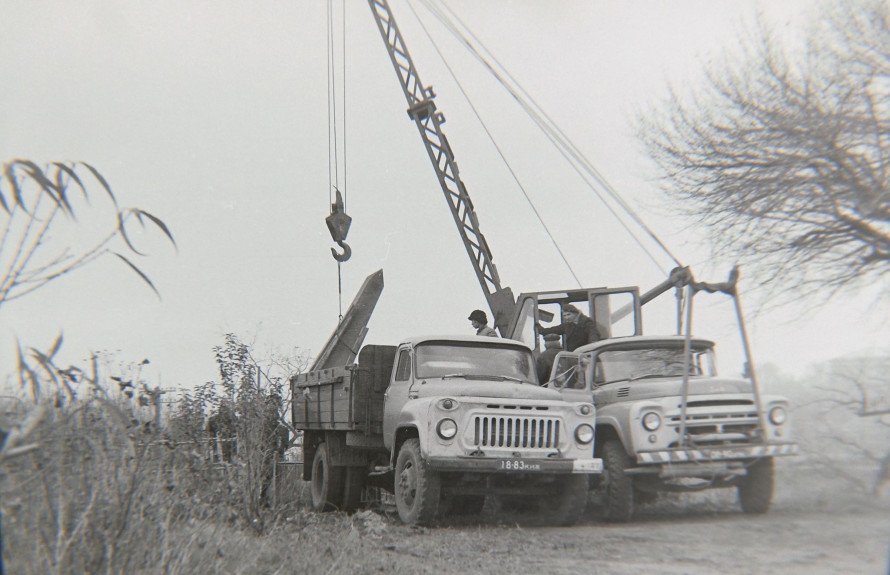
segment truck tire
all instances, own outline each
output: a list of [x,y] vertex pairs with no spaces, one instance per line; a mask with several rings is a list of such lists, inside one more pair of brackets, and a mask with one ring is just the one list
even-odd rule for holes
[[331,458],[326,445],[323,441],[317,446],[312,463],[311,488],[311,502],[313,510],[322,512],[340,509],[343,503],[342,499],[344,488],[344,468],[332,465]]
[[774,487],[774,458],[763,458],[748,466],[747,475],[741,478],[738,488],[739,500],[743,511],[748,514],[762,514],[768,511],[772,502]]
[[403,523],[429,525],[434,524],[438,515],[441,491],[440,478],[438,473],[427,468],[421,456],[420,444],[418,438],[410,438],[401,447],[398,454],[395,471],[395,499],[399,515]]
[[343,495],[342,509],[350,513],[353,512],[360,507],[362,494],[367,480],[367,472],[364,467],[350,466],[346,468]]
[[627,455],[621,442],[616,439],[605,441],[603,452],[605,481],[603,487],[605,491],[603,501],[603,516],[607,521],[616,522],[627,522],[632,518],[634,509],[634,486],[633,477],[624,472],[633,465],[633,460]]
[[584,475],[570,475],[557,478],[553,486],[550,494],[541,501],[541,519],[544,524],[559,526],[571,526],[577,522],[585,510],[588,495],[589,485],[588,477]]

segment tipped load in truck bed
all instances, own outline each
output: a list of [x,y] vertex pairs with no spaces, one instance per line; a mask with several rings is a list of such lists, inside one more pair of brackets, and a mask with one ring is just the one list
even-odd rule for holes
[[389,382],[397,346],[379,345],[366,345],[359,354],[357,364],[314,371],[296,375],[291,380],[294,401],[293,412],[293,424],[296,429],[306,428],[356,431],[362,434],[379,436],[382,432],[383,410],[383,396]]

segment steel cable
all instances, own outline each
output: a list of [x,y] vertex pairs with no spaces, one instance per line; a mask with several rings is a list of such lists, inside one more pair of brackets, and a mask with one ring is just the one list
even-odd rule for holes
[[[550,117],[457,15],[441,1],[444,10],[433,4],[433,0],[420,0],[424,5],[440,22],[493,76],[508,92],[581,177],[585,183],[659,269],[663,272],[667,272],[648,248],[639,239],[590,179],[597,183],[605,192],[656,244],[678,266],[682,265],[665,244],[583,154]],[[452,68],[446,62],[449,71],[460,87]],[[529,204],[533,203],[526,191],[521,189]],[[461,86],[463,95],[469,102],[469,97]],[[440,50],[436,47],[441,59],[445,60]],[[486,127],[486,132],[494,142],[493,138]],[[540,221],[539,212],[533,208]],[[550,235],[542,220],[546,232]],[[430,34],[424,26],[425,33]],[[551,241],[556,242],[551,235]]]

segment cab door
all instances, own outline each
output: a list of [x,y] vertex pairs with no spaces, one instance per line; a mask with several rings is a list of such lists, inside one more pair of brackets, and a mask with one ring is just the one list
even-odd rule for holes
[[389,385],[384,395],[383,437],[384,444],[387,448],[392,449],[396,425],[403,406],[409,399],[409,394],[413,380],[413,354],[410,345],[402,345],[397,351]]
[[592,396],[589,368],[589,356],[570,352],[560,352],[555,358],[548,385],[559,391],[567,401],[578,401],[591,402]]

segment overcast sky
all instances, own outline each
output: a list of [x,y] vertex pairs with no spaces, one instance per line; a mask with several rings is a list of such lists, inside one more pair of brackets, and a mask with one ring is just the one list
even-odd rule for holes
[[[153,232],[137,238],[148,257],[135,259],[161,292],[160,300],[117,259],[106,259],[0,310],[0,374],[12,372],[15,343],[46,348],[64,331],[63,361],[80,363],[94,351],[117,351],[121,362],[152,360],[144,375],[165,386],[190,386],[218,378],[211,349],[230,331],[253,343],[258,356],[295,349],[317,353],[336,325],[339,309],[337,268],[324,220],[329,211],[329,125],[326,53],[326,1],[155,1],[147,2],[0,0],[0,159],[27,158],[39,162],[80,159],[99,168],[123,204],[142,208],[165,220],[176,237],[178,252]],[[702,279],[723,281],[733,262],[710,262],[704,241],[670,216],[633,132],[633,114],[664,96],[668,82],[694,83],[706,63],[734,44],[759,10],[785,34],[794,34],[816,3],[802,0],[742,1],[509,1],[447,0],[449,4],[677,254]],[[471,333],[468,312],[486,305],[414,125],[405,114],[405,101],[368,7],[364,0],[346,0],[346,71],[337,88],[345,88],[345,106],[338,116],[340,165],[337,174],[353,223],[348,239],[354,256],[342,266],[343,310],[368,274],[383,268],[386,286],[369,328],[368,343],[390,343],[417,333]],[[579,278],[588,286],[654,285],[665,278],[495,84],[420,5],[417,10],[487,122]],[[424,82],[435,86],[447,133],[503,281],[516,292],[569,288],[577,285],[405,2],[393,0],[392,8]],[[801,308],[757,316],[749,325],[757,360],[798,372],[812,361],[878,349],[886,338],[887,312],[839,300],[820,310]],[[704,321],[697,335],[736,340],[736,333]],[[78,210],[101,210],[97,186],[93,206]]]

